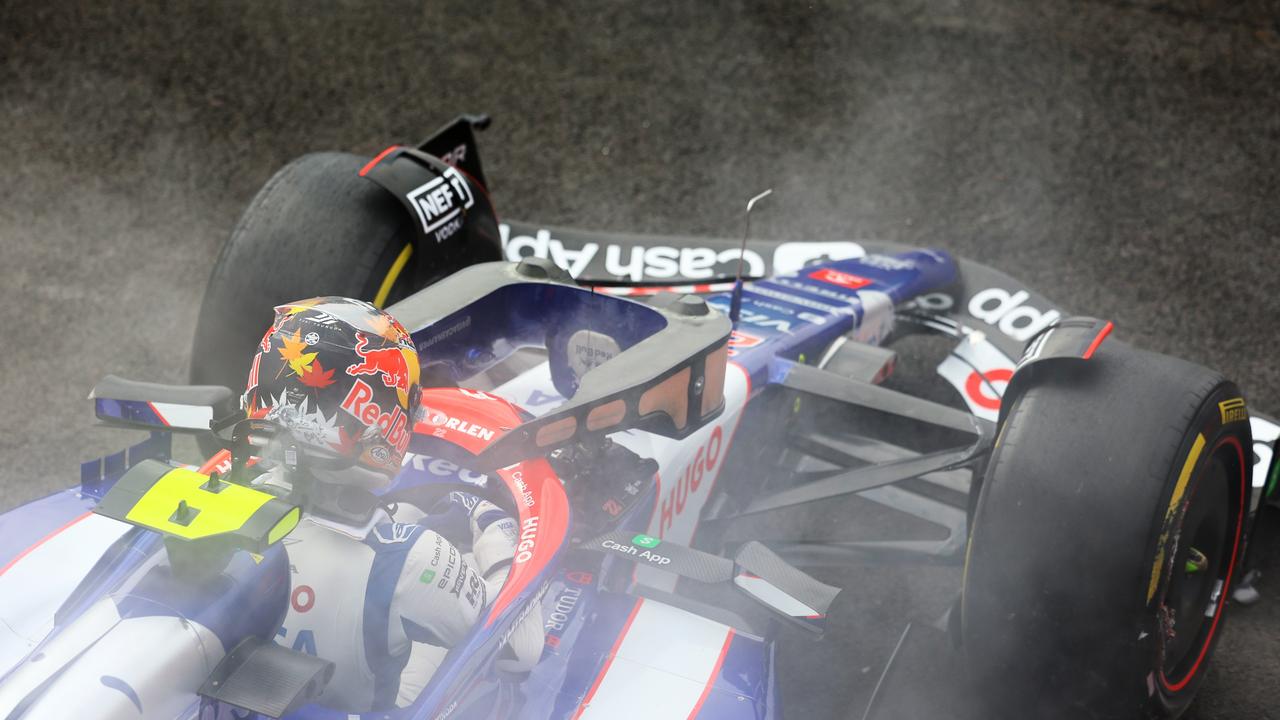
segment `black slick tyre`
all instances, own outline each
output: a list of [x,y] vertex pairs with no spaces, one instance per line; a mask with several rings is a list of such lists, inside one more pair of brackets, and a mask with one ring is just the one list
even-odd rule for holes
[[973,679],[999,718],[1173,718],[1183,713],[1194,697],[1223,627],[1232,583],[1239,579],[1248,503],[1250,430],[1239,389],[1213,370],[1111,341],[1090,359],[1041,376],[1007,409],[977,502],[966,561],[959,631]]
[[[191,383],[221,385],[242,391],[253,347],[271,322],[275,305],[321,295],[337,295],[373,301],[401,251],[409,244],[411,228],[407,214],[388,193],[357,174],[368,159],[344,153],[320,153],[301,156],[277,172],[256,195],[224,245],[211,274],[198,317],[190,371]],[[392,279],[403,288],[414,281],[408,274]]]

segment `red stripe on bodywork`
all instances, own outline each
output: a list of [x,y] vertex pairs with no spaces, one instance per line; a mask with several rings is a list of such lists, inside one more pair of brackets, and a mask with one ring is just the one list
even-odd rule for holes
[[364,176],[391,153],[403,147],[400,145],[392,145],[384,150],[376,156],[361,169],[358,174],[362,177]]
[[730,627],[716,662],[708,679],[701,695],[688,717],[691,720],[697,716],[706,700],[713,688],[716,680],[719,676],[728,651],[735,635],[735,631]]
[[167,420],[158,410],[152,402],[148,401],[147,404],[156,416],[167,428],[171,425]]
[[1081,358],[1087,360],[1091,358],[1104,339],[1109,335],[1113,328],[1113,323],[1108,321],[1083,354]]
[[609,652],[599,673],[582,702],[573,716],[573,720],[577,720],[586,710],[606,675],[617,653],[636,617],[644,601],[644,598],[638,598],[620,632]]
[[8,563],[4,567],[0,568],[0,575],[2,575],[28,555],[47,542],[89,516],[92,512],[90,511],[78,516],[52,532],[16,556]]

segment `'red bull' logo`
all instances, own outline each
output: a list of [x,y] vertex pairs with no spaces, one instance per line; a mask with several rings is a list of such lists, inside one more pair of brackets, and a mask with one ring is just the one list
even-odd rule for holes
[[358,341],[354,349],[362,359],[361,363],[349,365],[346,370],[347,374],[354,376],[367,375],[380,375],[383,383],[387,387],[397,388],[401,393],[407,393],[410,385],[413,381],[409,362],[405,356],[405,351],[397,345],[375,349],[368,349],[369,338],[363,333],[357,333]]
[[340,406],[367,426],[377,426],[389,445],[395,448],[398,453],[404,453],[409,443],[408,417],[399,406],[394,407],[391,412],[384,412],[378,404],[372,401],[374,395],[372,387],[361,380],[356,380]]

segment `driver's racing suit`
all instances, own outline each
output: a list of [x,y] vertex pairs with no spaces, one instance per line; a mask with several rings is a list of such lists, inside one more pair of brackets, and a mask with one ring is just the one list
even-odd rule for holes
[[[357,712],[407,706],[418,696],[442,661],[448,649],[464,637],[496,595],[506,579],[517,541],[516,522],[494,504],[467,493],[453,492],[426,513],[405,503],[378,511],[367,525],[355,528],[308,515],[284,541],[293,573],[289,608],[276,643],[332,661],[336,668],[318,703],[337,710]],[[503,669],[518,671],[530,668],[537,660],[542,644],[540,613],[533,612],[511,637]]]

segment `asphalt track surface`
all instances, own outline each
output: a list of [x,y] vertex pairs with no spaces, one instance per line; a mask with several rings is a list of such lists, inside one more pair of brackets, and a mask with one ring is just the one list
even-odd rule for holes
[[[73,483],[79,461],[119,448],[122,437],[93,427],[86,392],[106,371],[171,383],[184,381],[197,306],[214,256],[247,201],[276,168],[307,150],[347,150],[371,155],[393,142],[415,141],[457,112],[489,112],[496,121],[480,142],[500,214],[552,224],[654,233],[735,235],[743,201],[766,186],[776,191],[752,223],[760,237],[795,239],[873,238],[942,247],[1008,272],[1072,309],[1114,319],[1119,337],[1216,367],[1240,382],[1254,408],[1279,413],[1280,245],[1280,13],[1270,3],[1125,0],[1029,3],[1020,0],[721,3],[528,2],[395,4],[289,2],[131,3],[7,0],[0,8],[0,246],[0,510]],[[779,662],[789,717],[855,717],[906,617],[938,612],[953,571],[852,568],[821,573],[847,588],[834,632],[822,643],[787,638]],[[1263,603],[1235,614],[1192,718],[1217,720],[1279,716],[1280,533],[1262,543]]]

